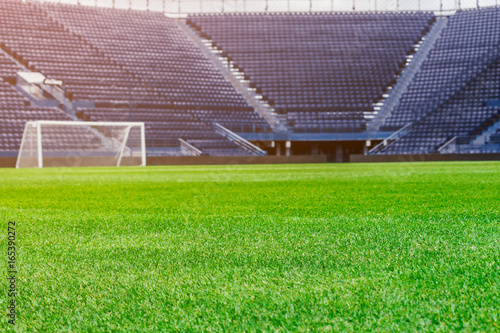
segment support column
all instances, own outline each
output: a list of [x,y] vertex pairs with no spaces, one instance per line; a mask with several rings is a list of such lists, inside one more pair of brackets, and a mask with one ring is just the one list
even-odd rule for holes
[[317,155],[319,154],[318,145],[319,144],[315,143],[311,145],[311,155]]
[[141,166],[145,167],[146,165],[146,145],[145,130],[145,126],[143,123],[140,128],[141,142]]
[[336,147],[335,157],[335,161],[338,162],[343,162],[343,148],[341,143],[339,143]]
[[38,121],[37,123],[37,143],[38,167],[41,168],[43,167],[43,163],[42,144],[41,129],[41,125]]
[[281,145],[279,141],[277,141],[275,142],[276,152],[276,156],[281,156]]
[[371,140],[366,140],[363,150],[363,154],[366,155],[367,155],[367,153],[369,150],[371,146]]
[[290,156],[291,154],[291,150],[292,146],[291,145],[291,141],[286,141],[285,144],[286,152],[286,156]]

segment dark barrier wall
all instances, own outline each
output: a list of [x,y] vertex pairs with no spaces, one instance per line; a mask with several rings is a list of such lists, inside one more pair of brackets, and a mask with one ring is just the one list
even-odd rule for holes
[[0,167],[4,168],[7,167],[15,167],[16,163],[17,157],[0,157]]
[[229,156],[225,157],[209,156],[195,156],[173,157],[151,157],[147,159],[148,165],[218,165],[241,164],[283,164],[306,163],[327,163],[327,155],[299,155],[297,156]]
[[350,162],[360,163],[367,162],[418,162],[441,161],[496,161],[500,160],[500,154],[422,154],[414,155],[350,155]]
[[[147,157],[147,165],[219,165],[242,164],[283,164],[306,163],[327,163],[327,159],[326,155],[300,155],[298,156],[240,156],[226,157],[204,156],[157,157]],[[372,156],[360,155],[350,155],[350,162],[358,163],[379,162],[417,162],[440,161],[500,161],[500,154],[423,154],[419,155],[376,155]],[[87,158],[83,161],[79,159],[78,163],[73,165],[69,164],[67,159],[54,159],[44,159],[44,166],[49,167],[72,166],[91,166],[102,165],[102,161],[98,158]],[[15,167],[16,161],[16,157],[0,157],[0,167]],[[138,161],[131,161],[124,158],[122,165],[138,164]]]
[[[232,156],[228,157],[206,156],[188,156],[166,157],[147,157],[147,165],[219,165],[242,164],[283,164],[306,163],[326,163],[327,159],[326,155],[306,155],[300,156]],[[99,166],[112,164],[114,160],[109,158],[89,157],[84,158],[44,158],[44,167],[90,166]],[[4,157],[0,159],[0,167],[15,167],[16,161],[16,157]],[[139,158],[125,158],[121,161],[123,166],[140,164]]]

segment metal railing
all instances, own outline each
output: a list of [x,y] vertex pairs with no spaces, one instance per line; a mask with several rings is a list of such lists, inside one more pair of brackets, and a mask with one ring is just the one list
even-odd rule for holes
[[363,127],[340,127],[342,126],[335,127],[335,125],[330,125],[318,124],[312,125],[305,122],[303,123],[295,122],[299,124],[296,128],[295,126],[290,126],[290,131],[294,133],[301,133],[314,134],[318,133],[322,134],[345,133],[361,133],[367,130]]
[[442,153],[466,154],[492,153],[500,153],[500,144],[486,144],[482,145],[466,144],[456,144],[454,150],[452,151],[447,151]]
[[449,140],[437,149],[438,153],[451,153],[455,151],[456,147],[456,141],[458,137],[456,136],[453,137],[453,138]]
[[192,156],[198,156],[202,155],[202,151],[199,149],[195,147],[186,141],[180,138],[179,137],[180,148],[181,152],[185,155]]
[[273,133],[272,129],[269,127],[265,127],[260,123],[236,122],[232,122],[224,121],[223,126],[234,132],[239,133]]
[[381,151],[382,150],[394,142],[398,139],[406,134],[412,129],[413,125],[413,123],[409,123],[397,131],[387,138],[383,140],[378,144],[370,150],[368,151],[368,155],[371,155]]
[[264,156],[268,153],[255,145],[233,132],[229,130],[223,126],[217,123],[213,124],[215,131],[222,135],[240,147],[256,156]]

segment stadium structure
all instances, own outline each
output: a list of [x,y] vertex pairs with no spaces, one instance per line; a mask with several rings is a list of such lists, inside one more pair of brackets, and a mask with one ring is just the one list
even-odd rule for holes
[[[160,3],[161,11],[116,8],[34,1],[1,0],[0,9],[0,156],[13,158],[18,155],[26,123],[30,121],[115,122],[140,122],[145,124],[145,145],[148,156],[172,157],[189,155],[232,156],[294,155],[327,156],[330,161],[348,161],[350,155],[384,156],[418,154],[451,154],[500,153],[500,8],[496,6],[447,10],[405,9],[337,11],[332,0],[332,10],[294,12],[285,6],[282,11],[197,13],[181,13],[180,1],[178,15],[166,15],[168,4]],[[65,151],[91,150],[104,141],[104,131],[81,127],[43,133],[45,150],[53,143]]]

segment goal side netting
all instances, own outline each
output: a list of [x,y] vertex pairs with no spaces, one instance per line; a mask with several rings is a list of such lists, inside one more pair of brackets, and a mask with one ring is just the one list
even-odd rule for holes
[[145,132],[144,123],[140,122],[90,122],[68,121],[30,121],[26,123],[16,164],[16,168],[23,168],[51,166],[53,167],[78,166],[146,166]]

